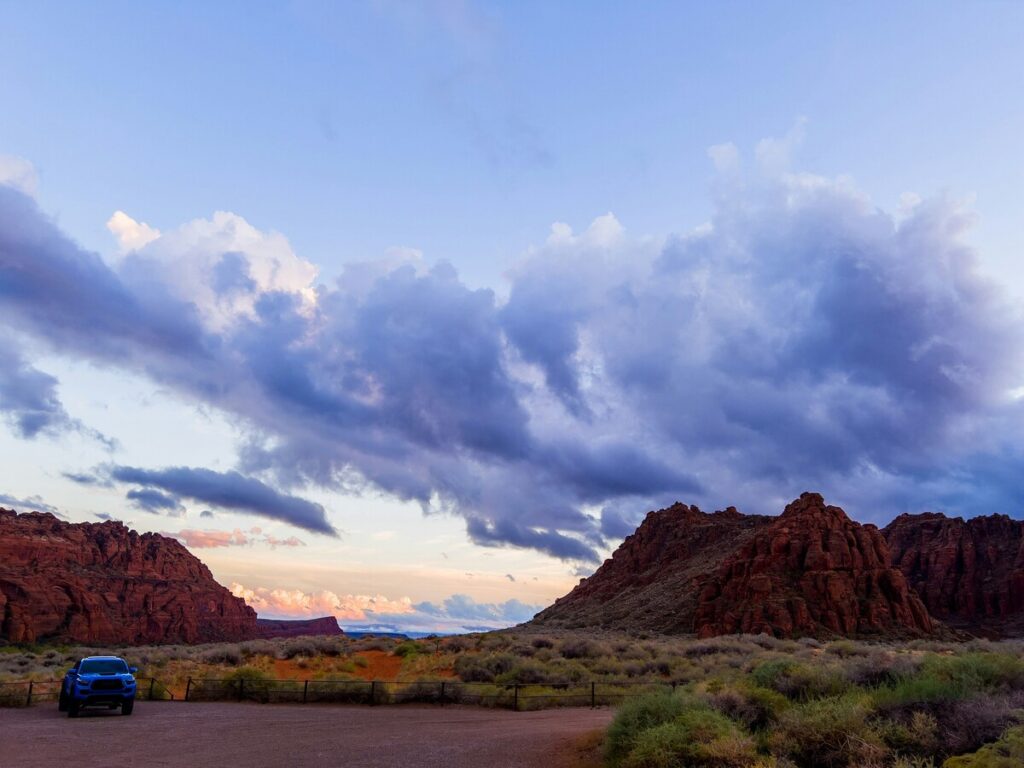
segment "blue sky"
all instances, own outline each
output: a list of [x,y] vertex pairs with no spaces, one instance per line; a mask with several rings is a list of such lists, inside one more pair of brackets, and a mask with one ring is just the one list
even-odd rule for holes
[[[1024,6],[1014,3],[719,4],[299,2],[275,4],[0,3],[0,171],[22,182],[1,219],[9,271],[0,272],[9,374],[4,382],[3,494],[18,501],[36,497],[77,521],[108,514],[148,530],[187,531],[220,580],[260,592],[270,613],[336,606],[343,617],[430,627],[513,621],[568,589],[646,510],[678,499],[767,513],[811,486],[864,520],[932,507],[963,514],[1019,511],[1017,415],[1019,408],[1020,191],[1024,180]],[[68,300],[41,307],[38,298],[60,296],[56,275],[76,276]],[[32,283],[12,265],[48,265]],[[209,531],[232,537],[212,548]]]

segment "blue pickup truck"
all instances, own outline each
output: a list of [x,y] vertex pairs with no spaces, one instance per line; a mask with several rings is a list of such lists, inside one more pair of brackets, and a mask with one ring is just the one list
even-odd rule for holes
[[82,708],[94,706],[104,706],[111,710],[120,707],[122,715],[130,715],[133,710],[136,691],[135,673],[138,668],[130,667],[122,658],[111,656],[93,656],[81,659],[66,673],[59,696],[58,710],[67,712],[69,717],[77,717]]

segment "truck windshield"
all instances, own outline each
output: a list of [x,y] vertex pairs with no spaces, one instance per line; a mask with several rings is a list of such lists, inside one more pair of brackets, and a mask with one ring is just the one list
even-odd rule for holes
[[103,675],[128,673],[128,668],[125,662],[120,659],[90,659],[81,661],[79,669],[79,674],[98,674]]

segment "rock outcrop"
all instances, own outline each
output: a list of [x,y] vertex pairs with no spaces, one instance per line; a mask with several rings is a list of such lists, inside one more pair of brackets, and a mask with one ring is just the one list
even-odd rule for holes
[[116,522],[70,524],[46,513],[19,514],[0,508],[0,637],[8,642],[29,642],[47,639],[61,639],[85,643],[129,643],[201,642],[250,638],[256,635],[256,613],[214,580],[208,568],[176,540],[152,533],[139,534]]
[[991,515],[964,520],[934,513],[899,516],[883,529],[891,554],[891,562],[900,569],[933,616],[954,628],[991,637],[1024,635],[1024,521],[1014,520],[1004,515]]
[[694,629],[702,637],[724,634],[764,632],[781,636],[819,635],[862,636],[910,636],[928,634],[934,629],[927,609],[908,584],[902,571],[890,565],[886,540],[874,525],[861,525],[849,519],[840,507],[826,505],[819,494],[805,493],[749,541],[734,550],[704,584],[697,598]]
[[729,553],[748,541],[773,520],[769,517],[742,515],[733,508],[708,514],[693,506],[678,503],[666,509],[649,513],[641,524],[591,577],[585,579],[571,592],[537,615],[533,624],[561,627],[597,627],[630,630],[641,629],[665,633],[693,633],[697,598],[704,585],[707,575],[715,570]]
[[272,638],[322,635],[342,635],[344,631],[341,630],[335,617],[331,616],[309,619],[287,620],[268,619],[258,618],[256,624],[256,637],[267,639]]
[[840,508],[825,505],[821,495],[805,493],[778,517],[746,516],[732,508],[711,514],[680,504],[648,515],[644,522],[592,576],[538,615],[532,623],[539,626],[594,627],[674,633],[694,633],[704,636],[748,632],[787,636],[916,636],[930,633],[934,627],[926,609],[900,570],[890,566],[887,542],[875,526],[853,523]]

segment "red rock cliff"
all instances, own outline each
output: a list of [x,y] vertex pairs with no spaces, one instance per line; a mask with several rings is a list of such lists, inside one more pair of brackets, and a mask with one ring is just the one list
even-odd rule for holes
[[827,506],[819,494],[803,494],[778,517],[746,516],[732,508],[709,515],[683,503],[648,515],[642,524],[593,575],[541,613],[531,622],[538,626],[603,628],[712,635],[746,632],[791,636],[811,635],[900,636],[928,634],[933,628],[928,612],[900,570],[890,566],[886,541],[875,526],[855,524],[839,507]]
[[826,505],[820,495],[806,492],[752,540],[736,549],[706,582],[697,599],[695,629],[700,636],[740,633],[766,633],[787,636],[832,634],[847,636],[885,635],[890,636],[920,635],[932,632],[932,622],[924,605],[913,591],[900,570],[891,566],[885,539],[875,526],[852,522],[841,508]]
[[933,616],[956,628],[989,636],[1024,635],[1024,521],[1014,520],[1004,515],[992,515],[965,520],[934,513],[899,516],[883,530],[891,552],[891,562],[901,570]]
[[129,643],[198,642],[241,639],[255,636],[256,618],[254,610],[215,581],[207,567],[177,541],[154,533],[139,534],[118,522],[69,524],[45,513],[20,514],[0,508],[0,637],[9,642],[29,642],[53,637],[87,643]]

